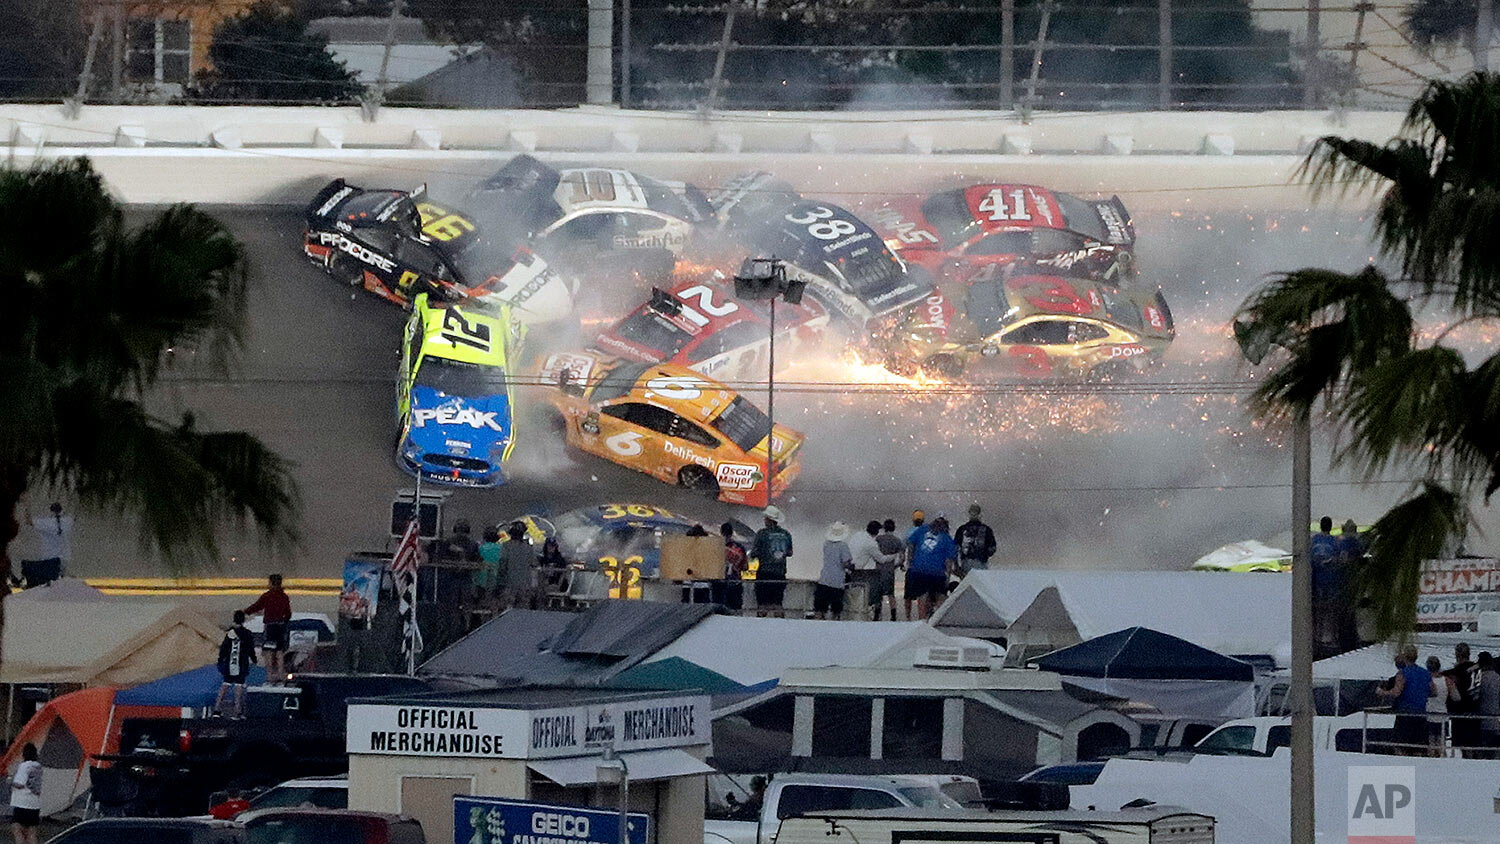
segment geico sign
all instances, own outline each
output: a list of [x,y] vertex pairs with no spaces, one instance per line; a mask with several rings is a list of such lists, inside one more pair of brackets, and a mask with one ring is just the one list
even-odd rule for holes
[[364,262],[378,267],[388,272],[394,270],[395,262],[376,253],[360,244],[352,241],[340,234],[327,232],[320,232],[319,237],[321,244],[330,245]]
[[531,830],[534,834],[586,839],[590,837],[590,822],[588,817],[557,813],[538,812],[532,815]]

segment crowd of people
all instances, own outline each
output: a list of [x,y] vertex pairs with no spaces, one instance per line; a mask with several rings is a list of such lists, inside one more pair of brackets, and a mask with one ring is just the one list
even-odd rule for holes
[[1333,532],[1334,522],[1331,516],[1323,516],[1319,523],[1319,529],[1311,534],[1308,549],[1313,585],[1315,641],[1318,657],[1327,656],[1357,647],[1358,640],[1354,613],[1358,603],[1354,585],[1354,576],[1367,551],[1354,519],[1345,520],[1336,536]]
[[1500,661],[1487,651],[1472,660],[1469,644],[1460,642],[1454,649],[1454,664],[1445,670],[1440,657],[1432,655],[1423,663],[1419,661],[1417,647],[1406,644],[1394,659],[1396,673],[1375,692],[1377,696],[1388,701],[1395,715],[1395,740],[1398,752],[1408,755],[1444,755],[1444,725],[1448,725],[1448,740],[1468,758],[1500,758]]

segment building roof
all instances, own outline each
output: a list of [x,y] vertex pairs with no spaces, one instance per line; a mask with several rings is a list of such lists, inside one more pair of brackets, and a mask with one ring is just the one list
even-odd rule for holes
[[483,677],[503,685],[598,685],[649,657],[719,610],[715,605],[670,603],[630,600],[613,600],[600,603],[582,614],[511,610],[465,637],[421,666],[422,675]]
[[531,687],[485,689],[454,692],[435,692],[412,695],[389,696],[351,700],[351,703],[374,703],[404,706],[456,706],[476,708],[517,709],[535,709],[570,706],[586,706],[622,702],[657,699],[673,696],[669,693],[628,689],[612,689],[600,688],[582,689],[570,686],[533,686]]
[[967,574],[960,584],[932,614],[929,623],[936,627],[956,633],[971,635],[1001,634],[1030,604],[1041,590],[1057,582],[1059,576],[1068,576],[1073,573],[1053,570],[996,570],[975,570]]
[[1033,662],[1041,669],[1071,676],[1165,680],[1230,680],[1253,681],[1255,671],[1250,664],[1222,655],[1181,638],[1143,627],[1137,626],[1093,638],[1039,657]]

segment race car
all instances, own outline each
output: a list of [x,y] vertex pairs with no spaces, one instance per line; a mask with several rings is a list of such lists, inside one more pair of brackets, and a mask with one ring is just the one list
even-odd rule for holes
[[[568,445],[657,478],[728,502],[760,507],[767,503],[769,486],[778,494],[789,486],[801,471],[798,455],[805,436],[778,423],[772,432],[769,417],[751,402],[723,384],[679,365],[633,362],[596,354],[565,353],[549,356],[540,375],[544,383],[558,384],[553,401],[562,418]],[[767,448],[772,454],[773,480],[766,482]]]
[[456,486],[493,487],[505,482],[503,464],[509,459],[514,443],[513,403],[508,373],[511,349],[512,320],[505,305],[492,314],[454,304],[436,305],[424,293],[416,295],[403,339],[396,408],[400,432],[396,456],[404,469],[429,481]]
[[[685,366],[696,372],[734,383],[767,377],[770,326],[768,304],[763,301],[737,301],[728,286],[707,280],[685,282],[669,291],[654,289],[650,300],[600,334],[594,344],[604,352],[640,363],[663,362]],[[809,297],[796,305],[778,304],[776,318],[778,349],[784,362],[793,358],[799,349],[817,345],[829,321],[826,311]]]
[[545,322],[567,317],[572,311],[572,285],[543,260],[523,247],[497,247],[468,216],[425,199],[425,191],[365,190],[336,179],[321,190],[307,208],[304,253],[339,282],[364,289],[406,308],[417,294],[426,292],[436,301],[458,302],[472,300],[512,306],[515,316],[525,322]]
[[[545,537],[556,537],[562,557],[576,566],[602,571],[610,578],[610,597],[638,599],[642,597],[641,581],[656,579],[660,572],[662,537],[686,535],[695,525],[702,526],[717,537],[719,521],[697,519],[659,506],[637,503],[607,503],[576,508],[553,519],[535,515],[520,516],[516,520],[528,525],[528,535],[533,545],[540,546]],[[754,530],[740,522],[730,519],[734,538],[748,546],[753,539]]]
[[711,199],[720,216],[722,228],[751,251],[753,257],[778,258],[786,262],[788,277],[798,277],[808,281],[807,293],[819,301],[839,324],[856,335],[924,300],[933,291],[929,272],[910,266],[888,248],[878,233],[846,208],[825,201],[804,199],[766,172],[757,172],[735,177]]
[[696,228],[713,220],[713,213],[702,191],[687,183],[663,181],[625,170],[594,167],[555,169],[528,155],[518,155],[473,190],[466,201],[478,218],[513,243],[527,243],[554,262],[574,272],[605,270],[616,272],[638,271],[655,278],[670,275],[676,259],[688,245]]
[[956,378],[979,369],[991,369],[1025,377],[1074,379],[1124,376],[1144,369],[1163,355],[1175,335],[1171,314],[1160,291],[1129,290],[1104,282],[1056,276],[1006,273],[991,265],[971,284],[949,286],[955,299],[937,291],[889,335],[886,347],[888,369],[905,374],[917,369],[945,378]]
[[1134,275],[1135,231],[1130,217],[1119,196],[1095,202],[1037,186],[995,183],[974,185],[886,204],[869,215],[887,245],[905,260],[928,269],[939,283],[965,280],[986,265],[1021,262],[1036,272],[1059,272],[1070,276],[1117,280]]

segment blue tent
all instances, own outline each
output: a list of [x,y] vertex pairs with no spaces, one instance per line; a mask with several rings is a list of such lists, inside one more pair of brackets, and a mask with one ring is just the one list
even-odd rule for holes
[[[213,705],[222,680],[216,665],[207,665],[134,687],[118,691],[115,696],[115,705],[120,706],[128,705],[202,708]],[[263,684],[267,675],[263,667],[253,666],[246,681],[251,685]]]
[[1041,670],[1054,671],[1064,676],[1161,680],[1200,680],[1251,681],[1254,677],[1253,667],[1246,662],[1225,656],[1180,638],[1144,627],[1134,627],[1100,636],[1037,658],[1034,662]]

